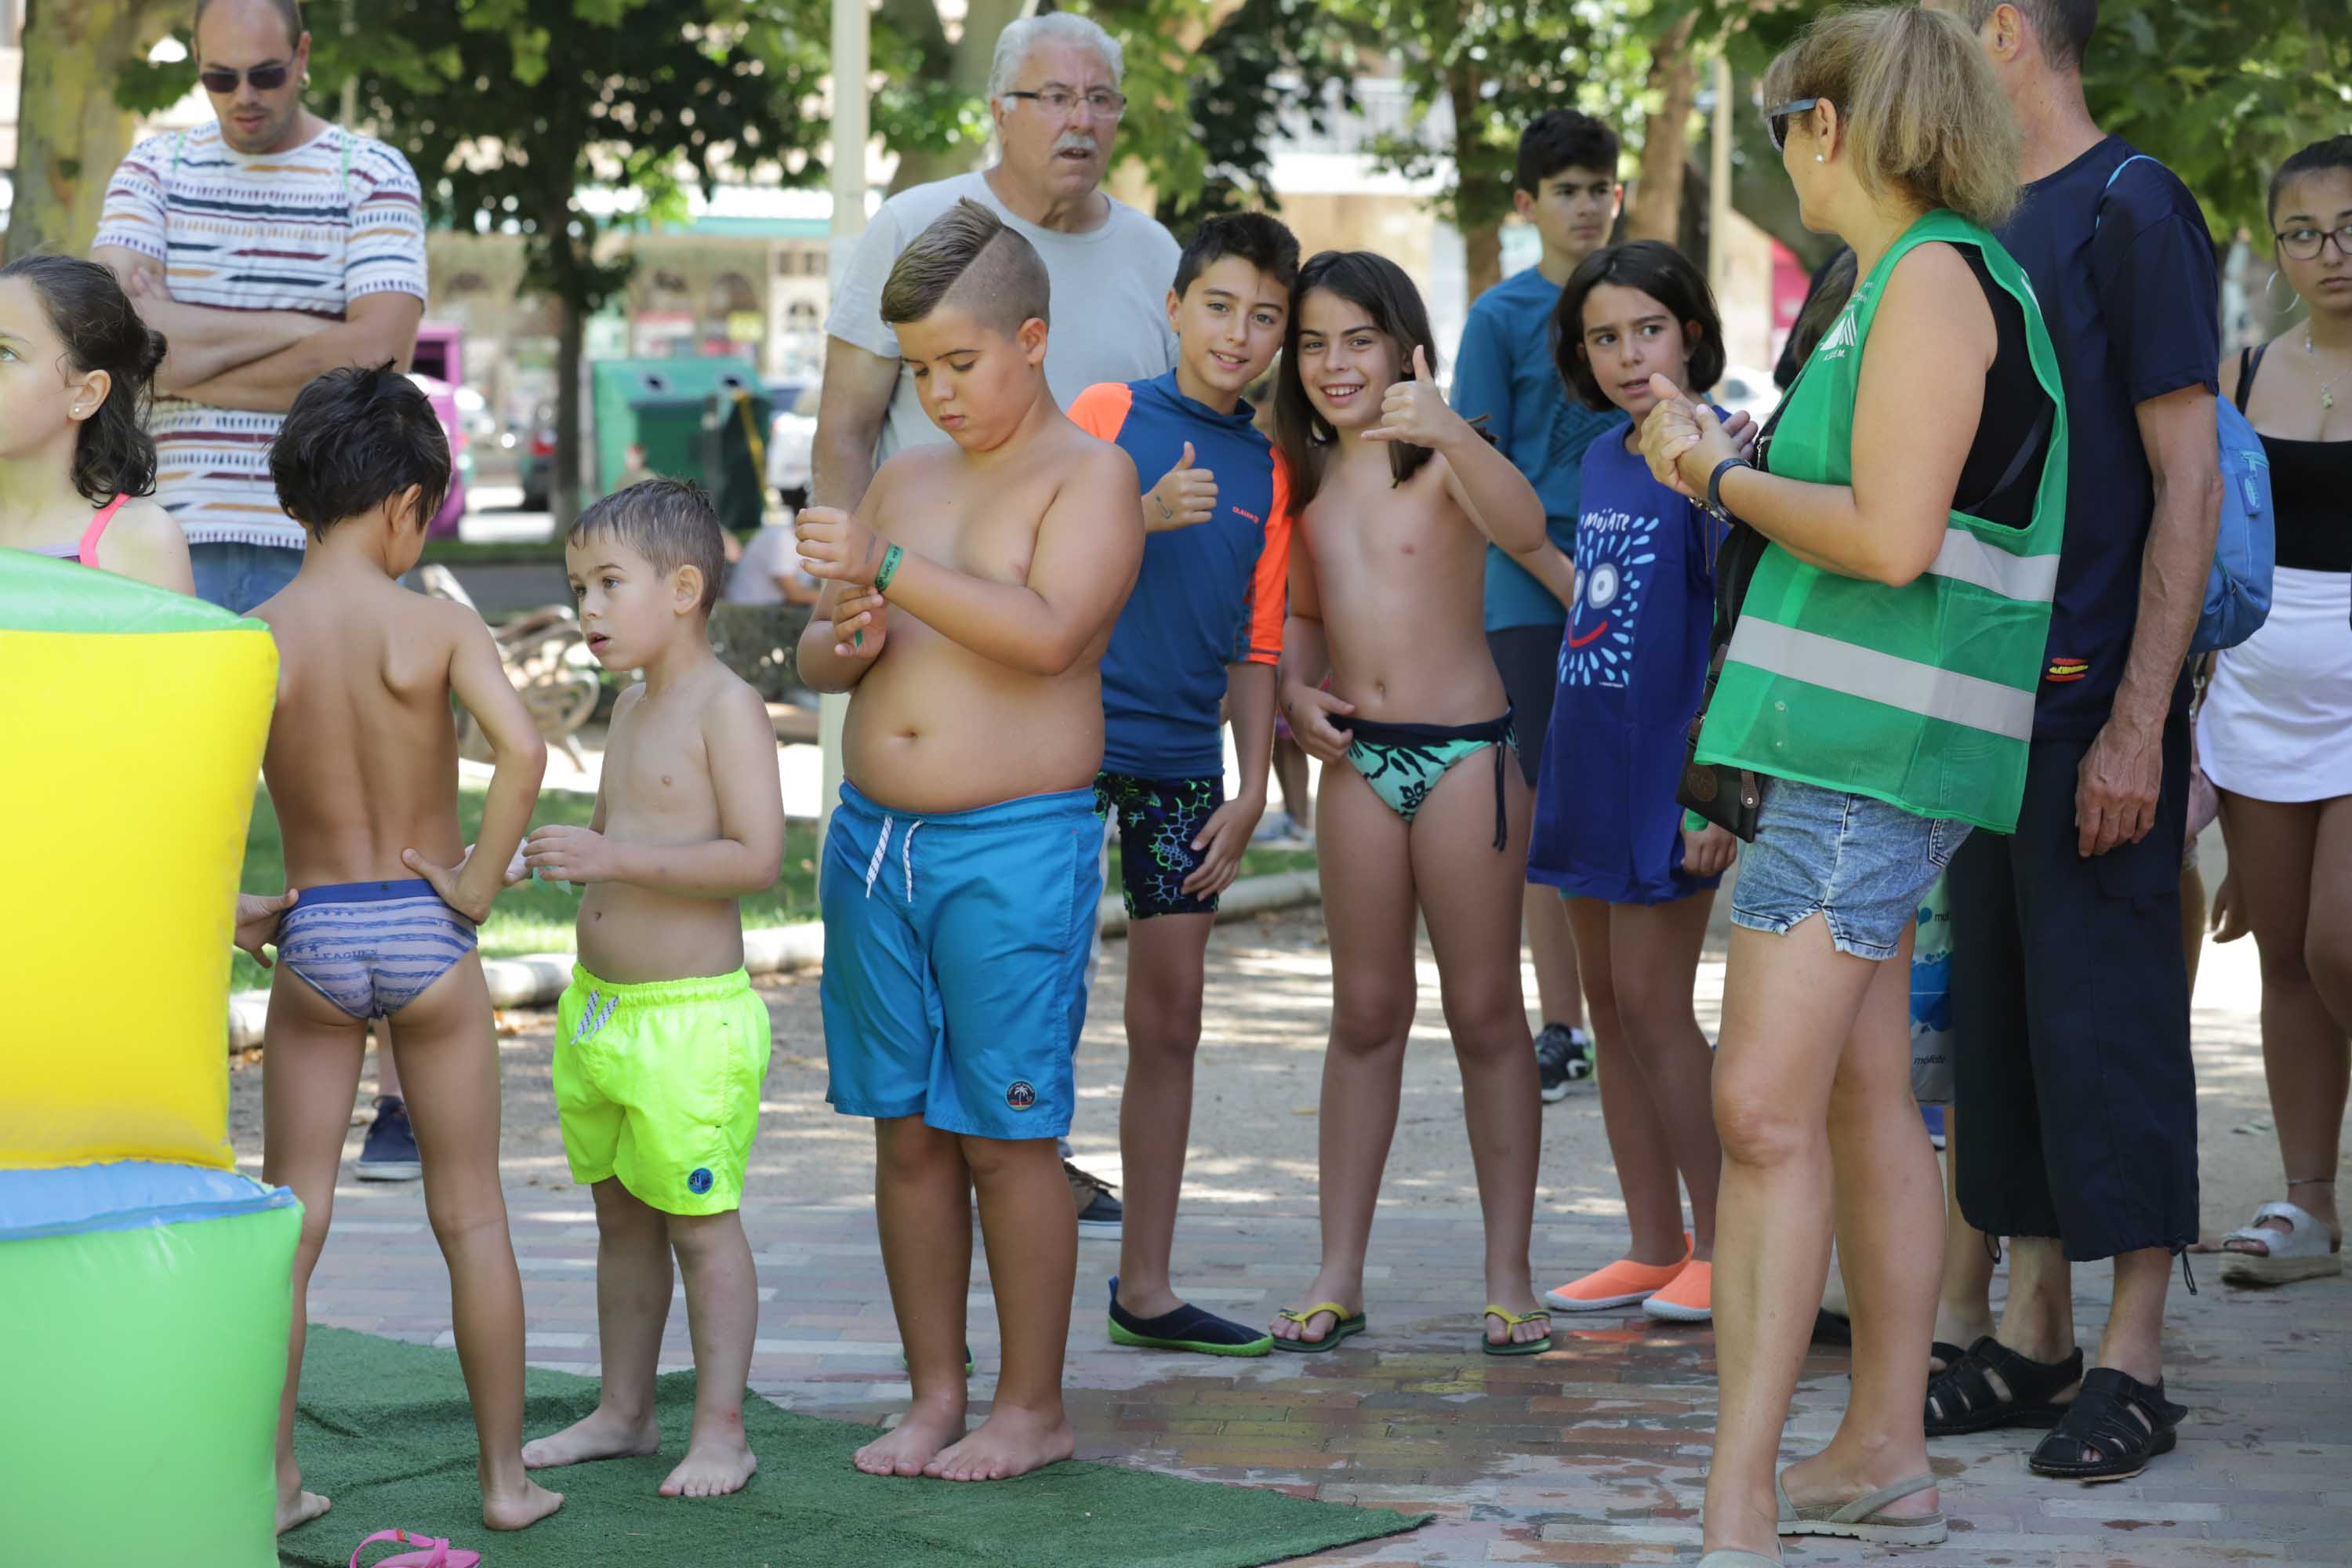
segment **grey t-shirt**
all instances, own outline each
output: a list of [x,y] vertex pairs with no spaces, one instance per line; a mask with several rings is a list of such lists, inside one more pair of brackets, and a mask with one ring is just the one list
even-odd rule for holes
[[[895,331],[879,319],[879,297],[890,269],[904,246],[961,197],[983,203],[1037,248],[1050,277],[1050,330],[1045,367],[1049,387],[1065,409],[1089,384],[1149,379],[1174,367],[1176,342],[1167,325],[1166,295],[1174,279],[1181,249],[1167,230],[1151,217],[1110,197],[1108,220],[1090,232],[1073,234],[1040,228],[1009,213],[979,172],[910,188],[884,202],[861,236],[843,273],[825,326],[826,333],[882,358],[896,359],[900,352]],[[877,465],[904,447],[947,440],[921,407],[909,373],[902,369],[877,447]]]

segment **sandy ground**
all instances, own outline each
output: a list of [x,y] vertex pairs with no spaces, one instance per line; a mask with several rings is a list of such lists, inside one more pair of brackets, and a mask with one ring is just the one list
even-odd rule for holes
[[[1330,987],[1320,912],[1311,908],[1222,926],[1213,938],[1186,1203],[1192,1209],[1308,1215],[1314,1209],[1317,1103]],[[2242,1223],[2281,1181],[2260,1061],[2254,952],[2251,941],[2207,949],[2196,999],[2204,1222],[2210,1237]],[[824,1102],[826,1074],[814,976],[764,983],[776,1042],[746,1201],[859,1205],[870,1200],[870,1136],[866,1123],[835,1114]],[[1407,1063],[1403,1106],[1382,1198],[1383,1210],[1472,1209],[1476,1205],[1454,1066],[1437,1003],[1434,964],[1425,944],[1419,956],[1423,1002]],[[552,1011],[501,1016],[506,1173],[509,1186],[569,1186],[550,1087]],[[1124,942],[1107,942],[1078,1063],[1080,1107],[1072,1140],[1082,1165],[1116,1183],[1119,1173],[1117,1125],[1123,1061]],[[1540,1200],[1547,1213],[1622,1214],[1594,1092],[1588,1085],[1546,1110]],[[234,1071],[232,1130],[242,1164],[259,1170],[261,1064],[250,1059]],[[1723,964],[1718,936],[1699,970],[1699,1020],[1711,1036],[1717,1026]],[[373,1085],[372,1056],[347,1156],[354,1159]]]

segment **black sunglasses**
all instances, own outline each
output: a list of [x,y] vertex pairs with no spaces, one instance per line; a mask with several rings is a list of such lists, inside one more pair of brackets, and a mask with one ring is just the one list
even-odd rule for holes
[[291,74],[291,66],[281,63],[252,67],[242,71],[227,68],[208,68],[199,72],[199,81],[207,91],[215,94],[228,94],[236,91],[241,80],[249,82],[258,91],[272,91],[283,87]]
[[1776,152],[1784,151],[1788,121],[1791,116],[1815,108],[1824,100],[1817,97],[1794,100],[1769,111],[1767,118],[1771,142]]

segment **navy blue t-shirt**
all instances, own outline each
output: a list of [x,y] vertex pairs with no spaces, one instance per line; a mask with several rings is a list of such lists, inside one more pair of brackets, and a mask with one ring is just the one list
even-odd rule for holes
[[1528,879],[1559,887],[1564,894],[1626,904],[1660,904],[1718,884],[1682,873],[1682,807],[1676,803],[1687,725],[1702,701],[1713,618],[1712,562],[1722,530],[1699,506],[1654,479],[1641,455],[1626,450],[1622,430],[1588,447],[1581,462],[1581,511],[1574,544],[1580,592],[1565,626],[1530,844]]
[[[2067,403],[2070,449],[2066,523],[2042,681],[2038,695],[2034,736],[2089,741],[2108,719],[2136,626],[2143,555],[2154,512],[2152,481],[2135,405],[2193,385],[2216,390],[2220,351],[2219,297],[2214,252],[2200,207],[2180,180],[2158,163],[2143,160],[2107,182],[2137,149],[2111,135],[2063,169],[2026,187],[2021,207],[1997,237],[2029,274],[2055,347]],[[2185,672],[2175,700],[2186,700]]]

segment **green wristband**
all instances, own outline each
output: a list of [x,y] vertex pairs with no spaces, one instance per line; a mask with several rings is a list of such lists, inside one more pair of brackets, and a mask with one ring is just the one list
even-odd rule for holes
[[894,578],[903,554],[901,547],[893,543],[887,546],[880,565],[874,577],[873,587],[877,595],[883,594]]
[[1692,832],[1704,832],[1712,825],[1708,819],[1693,811],[1686,809],[1683,821],[1684,829]]

